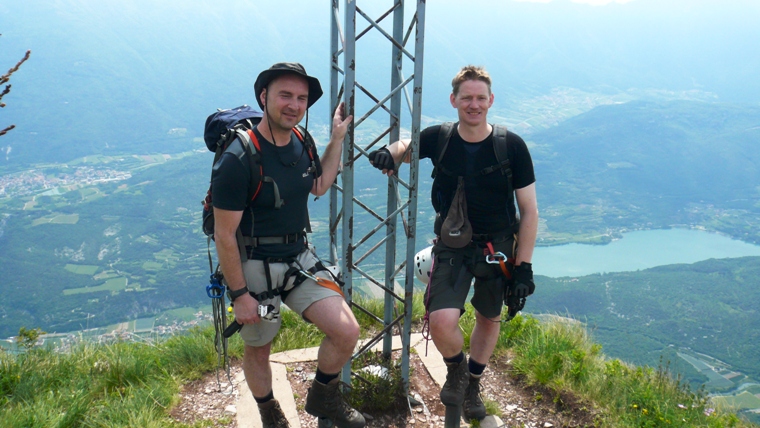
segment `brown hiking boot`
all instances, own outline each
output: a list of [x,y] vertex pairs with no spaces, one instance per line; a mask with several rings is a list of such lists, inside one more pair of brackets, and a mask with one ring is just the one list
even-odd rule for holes
[[361,428],[365,427],[365,420],[361,413],[349,406],[345,401],[339,389],[338,383],[336,382],[325,385],[315,380],[309,390],[306,400],[305,408],[306,412],[314,416],[322,418],[327,418],[333,421],[338,428]]
[[471,377],[466,388],[463,404],[463,413],[465,420],[469,421],[476,420],[483,420],[486,416],[486,409],[480,395],[480,382],[479,378]]
[[258,404],[258,406],[263,428],[291,428],[277,400],[273,399],[262,404]]
[[464,358],[459,364],[453,363],[446,363],[447,367],[447,371],[446,381],[440,393],[441,402],[446,406],[461,406],[465,397],[465,392],[470,376],[468,366],[467,358]]

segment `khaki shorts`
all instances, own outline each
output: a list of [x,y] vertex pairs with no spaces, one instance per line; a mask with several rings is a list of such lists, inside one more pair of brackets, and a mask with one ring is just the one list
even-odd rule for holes
[[[292,275],[285,290],[291,290],[287,295],[284,302],[287,307],[302,316],[304,311],[312,304],[324,298],[341,295],[336,292],[320,285],[311,279],[307,279],[296,287],[292,287],[296,277]],[[256,347],[265,345],[273,340],[281,325],[281,317],[270,320],[262,320],[255,324],[245,324],[240,331],[240,335],[246,345]],[[243,263],[243,269],[248,289],[256,294],[267,291],[267,282],[264,263],[262,260],[249,260]],[[270,263],[269,268],[273,289],[282,286],[285,272],[291,267],[286,263]],[[309,246],[295,258],[304,270],[314,266],[319,260],[314,251],[313,247]],[[271,299],[259,301],[259,305],[273,305],[278,313],[281,309],[281,296],[276,296]],[[314,275],[332,280],[330,273],[323,270]]]
[[[460,313],[464,313],[464,306],[474,278],[474,293],[470,302],[477,311],[482,315],[489,318],[495,318],[500,316],[504,301],[504,295],[508,282],[499,265],[486,263],[483,256],[484,247],[472,243],[463,248],[452,248],[445,245],[440,239],[433,247],[434,263],[431,280],[425,295],[425,304],[428,311],[432,312],[442,309],[460,309]],[[514,245],[514,239],[508,239],[494,245],[494,251],[501,252],[509,257],[513,257]]]

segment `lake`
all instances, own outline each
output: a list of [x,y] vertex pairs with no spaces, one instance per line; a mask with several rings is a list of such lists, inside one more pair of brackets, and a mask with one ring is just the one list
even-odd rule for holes
[[552,277],[573,276],[582,276],[596,273],[640,270],[662,265],[682,263],[692,263],[713,258],[726,258],[750,256],[760,256],[760,246],[733,239],[726,236],[704,231],[685,229],[656,230],[637,231],[623,234],[623,238],[606,245],[571,244],[548,247],[537,247],[533,253],[534,274]]

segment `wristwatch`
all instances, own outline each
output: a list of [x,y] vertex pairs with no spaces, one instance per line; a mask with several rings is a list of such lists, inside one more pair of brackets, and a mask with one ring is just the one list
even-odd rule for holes
[[228,296],[231,302],[233,302],[239,297],[243,295],[248,293],[249,291],[247,287],[243,287],[243,288],[236,290],[234,290],[228,289]]

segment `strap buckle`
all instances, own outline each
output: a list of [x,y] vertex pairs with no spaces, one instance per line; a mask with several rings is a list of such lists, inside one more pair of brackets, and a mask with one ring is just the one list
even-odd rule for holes
[[279,310],[276,310],[275,306],[270,304],[271,305],[258,305],[258,311],[259,315],[262,320],[267,321],[274,322],[279,318],[280,314]]

